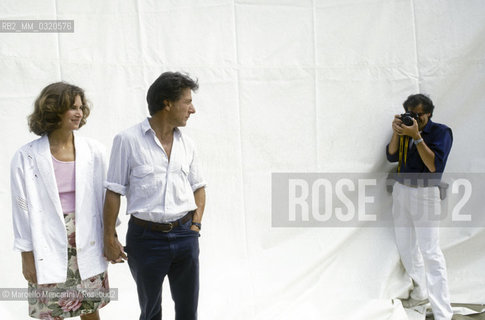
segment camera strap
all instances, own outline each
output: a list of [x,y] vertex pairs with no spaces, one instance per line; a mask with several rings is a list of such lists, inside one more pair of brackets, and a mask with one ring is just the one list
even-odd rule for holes
[[398,173],[399,171],[400,173],[402,164],[404,161],[404,165],[406,165],[408,148],[409,148],[409,142],[410,138],[407,136],[400,136],[399,147],[399,161],[397,171]]

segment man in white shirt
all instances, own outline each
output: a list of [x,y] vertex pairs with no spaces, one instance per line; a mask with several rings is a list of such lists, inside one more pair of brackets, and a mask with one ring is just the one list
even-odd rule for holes
[[191,92],[198,89],[198,83],[187,76],[177,72],[164,72],[150,87],[147,94],[148,107],[151,117],[115,136],[112,149],[106,185],[107,190],[104,208],[104,249],[106,258],[113,263],[128,259],[116,236],[115,225],[120,206],[120,195],[127,195],[127,214],[131,215],[127,233],[125,250],[129,257],[128,262],[133,277],[136,283],[141,311],[140,320],[150,320],[161,319],[161,295],[163,279],[168,275],[177,320],[197,319],[197,311],[199,284],[198,239],[205,202],[205,182],[200,173],[193,143],[177,127],[185,126],[188,119],[195,111],[192,101]]

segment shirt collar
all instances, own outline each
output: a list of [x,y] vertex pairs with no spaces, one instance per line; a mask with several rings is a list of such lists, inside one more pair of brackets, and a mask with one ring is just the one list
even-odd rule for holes
[[[143,133],[145,134],[150,131],[151,131],[154,133],[155,133],[151,126],[150,125],[148,116],[141,124],[141,128]],[[179,138],[180,136],[180,132],[179,128],[175,128],[174,131],[174,137]]]
[[141,128],[143,133],[145,134],[149,131],[151,130],[153,131],[150,125],[148,120],[149,120],[148,116],[141,124]]
[[428,118],[428,121],[424,128],[423,128],[422,132],[427,133],[429,133],[431,129],[431,127],[433,123],[430,118],[429,120]]

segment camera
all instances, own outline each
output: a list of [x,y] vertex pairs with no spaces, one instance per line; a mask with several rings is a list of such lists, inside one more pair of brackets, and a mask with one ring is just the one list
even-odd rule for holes
[[416,113],[412,112],[405,112],[405,113],[400,115],[400,119],[403,123],[404,125],[408,126],[412,126],[413,124],[413,119],[418,120],[418,116]]

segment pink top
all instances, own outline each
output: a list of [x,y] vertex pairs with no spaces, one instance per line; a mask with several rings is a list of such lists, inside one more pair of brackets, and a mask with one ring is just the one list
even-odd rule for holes
[[54,156],[52,156],[55,175],[59,193],[60,200],[62,208],[64,214],[75,212],[75,161],[66,162],[57,160]]

